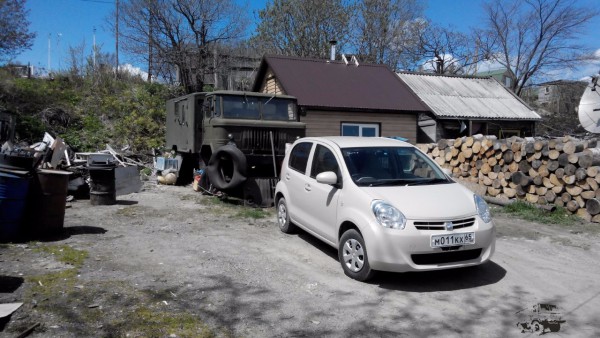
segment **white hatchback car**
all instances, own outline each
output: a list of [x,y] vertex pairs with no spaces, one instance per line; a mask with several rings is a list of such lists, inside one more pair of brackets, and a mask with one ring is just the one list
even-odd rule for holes
[[454,181],[434,162],[414,146],[401,141],[385,138],[336,137],[316,137],[298,139],[286,154],[275,196],[279,228],[285,233],[292,233],[297,226],[337,249],[339,260],[347,276],[362,281],[369,279],[375,270],[398,272],[455,268],[482,264],[490,259],[495,249],[495,228],[487,205],[482,198]]

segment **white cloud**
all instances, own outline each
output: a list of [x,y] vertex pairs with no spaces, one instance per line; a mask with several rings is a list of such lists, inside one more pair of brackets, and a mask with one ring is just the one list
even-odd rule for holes
[[146,80],[149,74],[140,68],[127,63],[128,64],[121,64],[119,67],[119,71],[123,72],[127,72],[132,75],[137,76],[138,76],[143,79]]

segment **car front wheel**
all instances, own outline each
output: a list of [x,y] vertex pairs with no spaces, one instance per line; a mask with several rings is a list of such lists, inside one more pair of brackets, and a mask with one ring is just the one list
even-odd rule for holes
[[285,198],[281,197],[277,204],[277,218],[279,227],[282,232],[287,234],[294,233],[295,229],[295,225],[290,222],[290,218]]
[[339,260],[346,275],[359,281],[367,281],[373,276],[374,272],[370,267],[368,259],[367,250],[362,236],[356,229],[349,229],[341,237],[338,252]]

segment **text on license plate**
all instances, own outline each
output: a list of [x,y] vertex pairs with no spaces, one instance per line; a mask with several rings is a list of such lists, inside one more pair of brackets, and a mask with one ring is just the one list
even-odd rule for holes
[[431,248],[454,246],[463,245],[468,245],[475,244],[475,233],[469,232],[470,233],[465,233],[442,235],[431,235]]

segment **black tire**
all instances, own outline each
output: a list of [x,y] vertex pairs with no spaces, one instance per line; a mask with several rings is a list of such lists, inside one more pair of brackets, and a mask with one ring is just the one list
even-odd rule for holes
[[217,150],[211,157],[206,168],[206,172],[211,183],[216,189],[225,191],[235,189],[241,186],[246,180],[246,174],[247,164],[245,155],[236,147],[232,145],[225,145]]
[[287,234],[291,234],[296,232],[296,226],[292,223],[291,223],[286,201],[282,196],[277,203],[277,218],[279,227],[282,232]]
[[536,332],[544,330],[543,329],[542,323],[541,325],[538,320],[534,320],[531,322],[531,326],[532,332]]
[[375,272],[371,268],[368,259],[367,249],[362,236],[356,229],[350,229],[343,233],[340,239],[338,251],[338,257],[345,274],[349,277],[359,281],[366,281],[372,278]]

